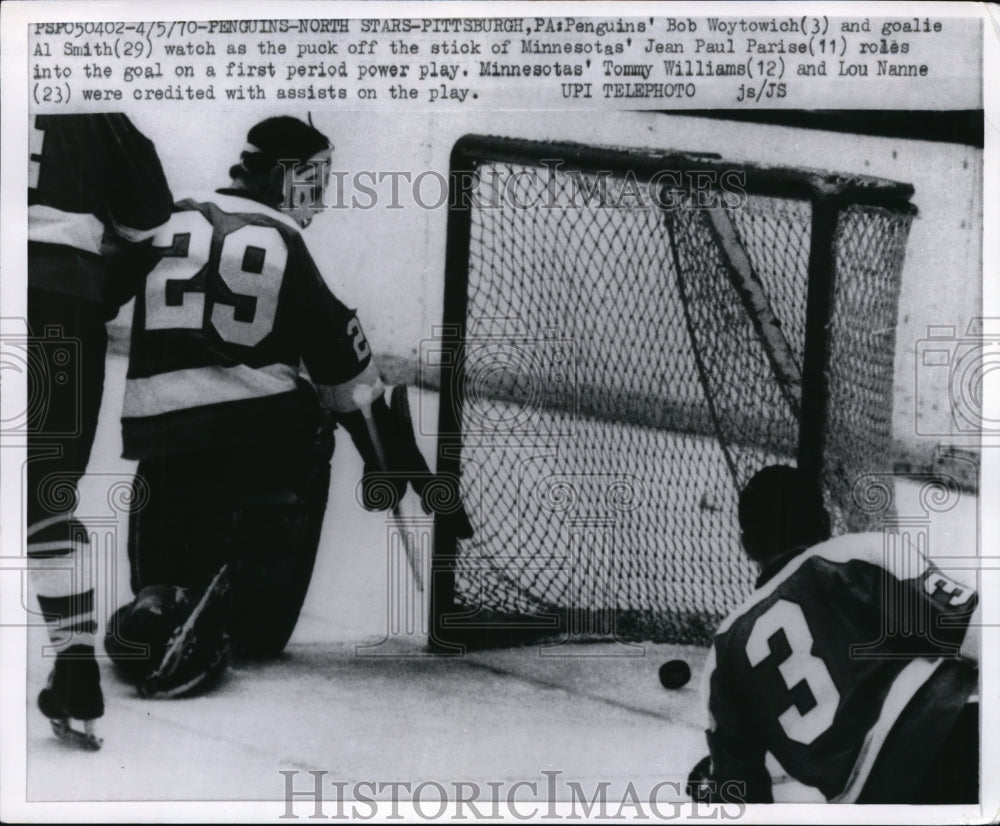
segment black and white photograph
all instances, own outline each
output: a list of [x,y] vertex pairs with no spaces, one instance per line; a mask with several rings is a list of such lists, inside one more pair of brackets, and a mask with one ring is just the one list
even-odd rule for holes
[[998,303],[997,170],[1000,21],[995,10],[964,3],[189,3],[10,2],[3,5],[3,201],[0,255],[0,731],[0,818],[12,822],[510,821],[991,822],[997,813],[996,546]]

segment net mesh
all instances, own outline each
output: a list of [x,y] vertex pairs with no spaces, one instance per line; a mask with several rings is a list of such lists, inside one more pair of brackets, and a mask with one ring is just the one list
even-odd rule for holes
[[837,276],[834,285],[827,377],[830,402],[826,413],[824,463],[824,490],[836,533],[877,528],[885,514],[881,496],[871,502],[866,496],[870,475],[892,469],[892,386],[894,371],[895,337],[900,276],[911,217],[869,206],[852,205],[840,212],[834,243]]
[[[799,422],[735,285],[707,213],[685,204],[664,211],[625,174],[578,172],[537,175],[529,164],[490,161],[481,165],[470,219],[464,336],[459,350],[461,413],[461,491],[475,528],[474,539],[458,541],[454,559],[454,606],[479,622],[547,627],[559,617],[580,635],[706,644],[718,622],[752,588],[753,568],[740,549],[736,516],[737,490],[759,467],[776,462],[795,463]],[[832,331],[828,495],[838,528],[860,524],[852,498],[852,480],[888,455],[896,295],[909,219],[888,209],[852,208],[843,211],[836,233],[837,296]],[[793,362],[802,367],[812,217],[810,201],[750,195],[743,208],[725,211],[778,320]]]

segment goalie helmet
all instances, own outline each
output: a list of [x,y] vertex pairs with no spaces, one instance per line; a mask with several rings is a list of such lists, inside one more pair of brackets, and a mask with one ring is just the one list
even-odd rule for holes
[[174,660],[168,670],[164,668],[165,655],[182,633],[198,603],[189,589],[177,586],[153,585],[141,590],[134,601],[118,609],[108,621],[105,638],[105,648],[122,678],[137,685],[143,696],[178,697],[206,690],[214,684],[227,666],[229,655],[229,640],[219,612],[199,618],[197,635],[191,633],[185,641],[182,655]]
[[248,190],[273,207],[280,208],[303,228],[309,225],[314,217],[323,210],[323,192],[328,182],[330,172],[329,167],[333,145],[324,134],[311,125],[289,116],[279,116],[263,120],[250,129],[239,162],[230,168],[229,174],[238,188]]

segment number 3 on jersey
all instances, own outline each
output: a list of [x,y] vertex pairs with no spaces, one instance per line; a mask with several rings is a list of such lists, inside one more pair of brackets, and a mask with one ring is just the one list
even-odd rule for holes
[[788,738],[805,745],[810,744],[831,726],[838,707],[840,696],[825,662],[819,657],[812,654],[813,638],[801,606],[786,600],[779,600],[756,620],[747,641],[746,651],[751,667],[755,667],[773,656],[768,643],[771,636],[780,630],[785,634],[791,654],[776,664],[789,692],[802,682],[806,684],[816,704],[806,712],[800,712],[794,703],[777,718]]
[[[201,213],[193,210],[176,213],[157,231],[153,244],[165,249],[163,257],[146,279],[146,330],[187,329],[202,329],[207,320],[225,342],[251,347],[256,345],[271,332],[276,314],[279,294],[287,260],[287,249],[279,230],[268,226],[246,225],[224,236],[216,272],[230,295],[212,287],[206,267],[210,262],[213,233],[212,223]],[[206,319],[206,301],[211,302],[211,311]]]

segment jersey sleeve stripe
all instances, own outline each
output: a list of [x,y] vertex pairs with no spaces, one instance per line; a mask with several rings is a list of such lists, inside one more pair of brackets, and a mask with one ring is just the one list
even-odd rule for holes
[[136,228],[119,223],[112,218],[112,225],[115,232],[124,239],[133,243],[138,243],[154,237],[159,227],[157,226],[146,229]]
[[32,541],[27,544],[27,556],[32,559],[52,559],[68,557],[74,554],[82,554],[87,552],[89,544],[86,540],[67,537],[62,539],[44,542],[38,542]]
[[123,418],[140,418],[219,403],[262,398],[295,390],[297,385],[297,371],[290,365],[278,363],[257,368],[241,365],[228,367],[212,366],[172,371],[142,378],[132,378],[127,381]]
[[65,522],[69,522],[74,519],[71,513],[59,513],[59,514],[39,520],[28,525],[26,535],[29,538],[52,526]]
[[28,241],[74,247],[95,255],[100,253],[100,247],[104,226],[98,218],[91,214],[68,212],[44,205],[36,204],[29,207],[28,214]]
[[45,622],[51,622],[57,620],[65,620],[80,616],[86,616],[92,614],[94,610],[94,590],[92,588],[84,592],[67,595],[55,596],[38,595],[38,600]]
[[934,660],[917,659],[910,662],[897,676],[885,698],[879,717],[866,736],[855,764],[841,793],[829,800],[833,803],[854,803],[864,787],[882,747],[894,725],[916,693],[932,676],[943,660],[939,658]]

